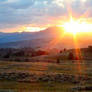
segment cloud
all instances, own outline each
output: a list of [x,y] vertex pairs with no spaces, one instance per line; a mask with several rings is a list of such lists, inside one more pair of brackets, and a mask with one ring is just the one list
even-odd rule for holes
[[81,0],[82,2],[86,2],[88,0]]
[[15,3],[19,1],[20,0],[7,0],[7,1],[3,3]]
[[64,0],[53,0],[53,4],[54,3],[64,8],[64,2],[63,4]]
[[[65,15],[67,16],[68,14],[67,9],[68,7],[66,6],[70,6],[74,12],[75,11],[78,15],[81,15],[89,9],[90,10],[91,10],[92,4],[92,0],[0,0],[0,29],[11,28],[13,28],[20,25],[23,26],[21,25],[34,24],[38,25],[45,24],[49,24],[53,23],[54,20],[50,20],[50,18],[55,18],[53,19],[57,18],[57,20],[60,16],[61,17]],[[91,14],[90,13],[89,17],[92,17]]]

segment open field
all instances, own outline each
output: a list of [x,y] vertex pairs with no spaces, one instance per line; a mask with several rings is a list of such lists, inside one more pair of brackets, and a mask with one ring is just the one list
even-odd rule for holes
[[[80,61],[76,61],[75,63],[72,61],[67,60],[62,63],[62,60],[60,64],[54,63],[36,62],[18,62],[0,61],[0,90],[1,90],[0,92],[33,92],[66,92],[71,92],[72,88],[80,86],[84,87],[87,86],[91,86],[92,88],[92,78],[91,80],[92,74],[92,65],[91,61],[82,61],[82,63],[76,63]],[[81,80],[76,77],[82,77],[85,79]],[[87,92],[91,92],[92,90],[90,91],[85,91]],[[64,80],[62,80],[62,75]],[[74,92],[79,92],[75,90]],[[67,79],[70,78],[71,80]],[[60,76],[61,76],[61,77],[57,77]],[[72,78],[73,77],[75,78]],[[79,81],[76,81],[77,80]]]

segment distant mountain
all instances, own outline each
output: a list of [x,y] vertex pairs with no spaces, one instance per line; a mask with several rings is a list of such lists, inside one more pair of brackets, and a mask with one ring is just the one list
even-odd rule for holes
[[61,31],[59,27],[51,27],[47,29],[39,32],[27,32],[17,33],[19,32],[13,33],[0,33],[0,43],[14,42],[19,41],[28,40],[39,39],[44,37],[45,38],[54,37],[60,33]]
[[[9,48],[12,47],[16,48],[20,48],[21,46],[21,48],[26,47],[43,47],[47,44],[54,39],[58,37],[58,35],[63,34],[63,30],[59,27],[52,27],[48,28],[45,30],[37,32],[31,32],[33,33],[29,32],[15,33],[0,33],[1,37],[0,35],[0,41],[1,39],[0,44],[0,48],[7,48],[5,47]],[[1,35],[2,34],[4,35]]]
[[0,48],[18,48],[29,47],[36,48],[34,47],[39,48],[45,48],[43,49],[47,48],[45,49],[52,48],[74,48],[76,44],[81,47],[87,47],[88,45],[92,45],[92,37],[90,36],[87,37],[85,33],[84,36],[80,36],[80,34],[77,39],[79,41],[75,41],[72,35],[66,34],[64,34],[64,32],[63,28],[59,27],[51,27],[49,28],[48,28],[42,31],[38,32],[31,32],[33,33],[29,32],[15,33],[0,33]]
[[24,32],[22,33],[6,33],[0,34],[0,43],[1,43],[14,42],[24,40],[30,38],[32,38],[32,34],[34,33],[28,33]]

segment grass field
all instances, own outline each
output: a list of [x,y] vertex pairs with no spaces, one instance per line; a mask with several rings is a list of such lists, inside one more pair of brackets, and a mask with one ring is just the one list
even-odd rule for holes
[[[68,61],[68,60],[63,63],[61,62],[60,64],[52,63],[36,62],[35,63],[29,62],[14,62],[4,61],[0,61],[0,73],[4,73],[17,72],[15,73],[19,72],[26,73],[24,72],[31,74],[29,73],[34,74],[37,76],[39,76],[43,74],[69,74],[69,75],[71,74],[77,76],[80,74],[83,76],[85,75],[89,77],[92,77],[92,66],[91,61],[86,61],[83,63],[78,64],[77,62],[73,63],[71,63],[73,62],[72,61]],[[71,90],[73,87],[80,86],[80,85],[83,86],[89,85],[92,86],[91,83],[85,82],[84,82],[80,84],[74,84],[66,82],[67,83],[51,82],[40,82],[26,83],[13,81],[1,80],[0,83],[0,92],[71,92]],[[84,92],[84,91],[80,91],[82,92]],[[88,92],[90,91],[85,91],[87,92]],[[79,92],[79,91],[75,91],[78,92]]]

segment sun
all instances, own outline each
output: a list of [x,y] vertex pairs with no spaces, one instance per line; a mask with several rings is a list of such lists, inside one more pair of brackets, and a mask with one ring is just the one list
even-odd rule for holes
[[64,23],[63,28],[64,26],[65,31],[71,33],[75,35],[76,34],[82,31],[82,29],[81,31],[82,25],[78,22],[80,21],[75,21],[72,17],[69,22]]
[[79,24],[76,20],[75,22],[71,17],[71,20],[70,21],[65,23],[63,26],[66,32],[69,32],[75,34],[79,31],[78,28]]
[[92,32],[92,25],[89,24],[85,22],[80,22],[80,20],[75,20],[71,17],[70,21],[63,24],[63,29],[64,27],[65,32],[72,33],[74,35],[79,34],[77,33],[88,32],[91,30]]

